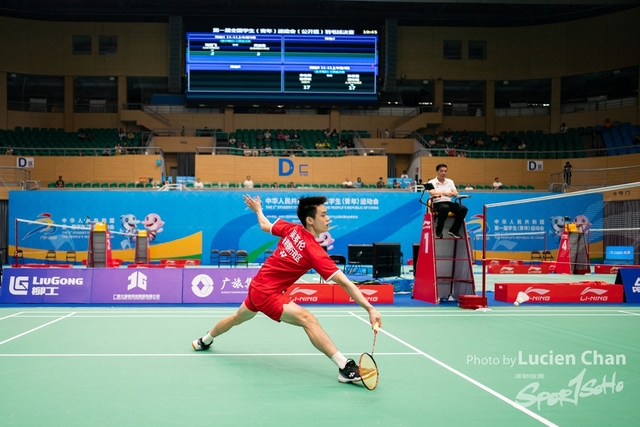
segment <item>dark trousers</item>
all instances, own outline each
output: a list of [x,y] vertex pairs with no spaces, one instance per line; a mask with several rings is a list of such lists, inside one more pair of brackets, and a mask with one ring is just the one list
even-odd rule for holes
[[437,212],[437,217],[436,234],[440,236],[443,232],[444,225],[449,212],[453,212],[455,216],[454,222],[449,231],[455,234],[459,234],[460,229],[463,223],[465,217],[468,211],[467,207],[459,203],[447,202],[440,202],[434,204],[433,210]]

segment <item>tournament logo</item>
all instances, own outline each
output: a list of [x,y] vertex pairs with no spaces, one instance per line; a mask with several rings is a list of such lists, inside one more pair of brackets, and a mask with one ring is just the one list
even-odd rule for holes
[[214,288],[214,283],[211,277],[205,274],[200,274],[194,277],[191,283],[191,290],[197,297],[204,298],[208,297],[213,292]]

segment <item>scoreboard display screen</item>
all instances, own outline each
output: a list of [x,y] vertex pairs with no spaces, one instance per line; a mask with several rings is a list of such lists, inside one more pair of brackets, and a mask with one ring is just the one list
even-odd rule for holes
[[378,47],[378,37],[374,34],[356,34],[351,30],[238,29],[215,29],[212,33],[193,32],[187,33],[186,65],[187,81],[187,99],[193,101],[245,102],[250,103],[263,101],[278,103],[293,102],[316,103],[371,103],[377,101]]

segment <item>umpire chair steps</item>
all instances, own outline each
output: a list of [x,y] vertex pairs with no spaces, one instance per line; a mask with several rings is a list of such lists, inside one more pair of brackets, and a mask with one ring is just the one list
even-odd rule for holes
[[[461,238],[448,237],[447,233],[454,220],[453,213],[449,215],[445,223],[443,235],[447,237],[439,238],[435,236],[435,232],[437,217],[430,208],[430,203],[424,203],[421,196],[420,201],[427,206],[423,221],[419,253],[415,262],[415,280],[412,298],[438,305],[442,301],[453,301],[458,300],[461,307],[466,308],[466,304],[476,297],[470,243],[465,220],[460,230]],[[473,301],[473,309],[478,307],[478,301]],[[486,307],[486,298],[479,304]]]

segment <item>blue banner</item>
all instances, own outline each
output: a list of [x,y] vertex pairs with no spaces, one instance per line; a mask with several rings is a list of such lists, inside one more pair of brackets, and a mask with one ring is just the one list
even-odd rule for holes
[[[148,231],[152,260],[179,258],[202,259],[202,264],[210,264],[210,250],[246,249],[251,262],[263,260],[265,250],[274,250],[279,239],[261,231],[254,214],[244,204],[242,191],[148,191],[42,190],[29,192],[11,191],[9,201],[10,223],[9,232],[10,254],[14,254],[16,237],[26,261],[43,261],[48,250],[56,250],[58,260],[64,261],[64,253],[69,250],[78,251],[78,262],[86,257],[89,233],[84,229],[93,221],[104,221],[111,231],[123,233],[112,235],[113,257],[129,261],[133,259],[133,238],[140,229]],[[272,223],[278,218],[297,223],[296,210],[299,196],[324,195],[329,199],[326,204],[331,221],[330,230],[320,237],[321,244],[327,247],[329,253],[346,255],[348,244],[370,244],[374,242],[399,242],[406,262],[411,256],[413,243],[419,242],[422,216],[425,208],[419,201],[419,194],[405,191],[353,190],[331,191],[297,190],[255,190],[250,194],[261,196],[264,213]],[[547,236],[549,248],[557,248],[564,218],[568,217],[584,229],[602,228],[602,195],[591,195],[571,198],[571,203],[558,199],[533,204],[519,204],[488,210],[490,234],[541,232],[536,238],[491,237],[487,240],[491,251],[515,252],[539,249],[541,236]],[[485,204],[546,195],[546,193],[505,193],[490,192],[474,194],[463,202],[470,209],[466,219],[472,246],[481,240],[483,222],[482,213]],[[16,218],[30,220],[38,223],[19,223],[17,237],[13,225]],[[50,227],[52,223],[66,225],[65,229]],[[602,240],[602,236],[592,235],[590,241]]]

